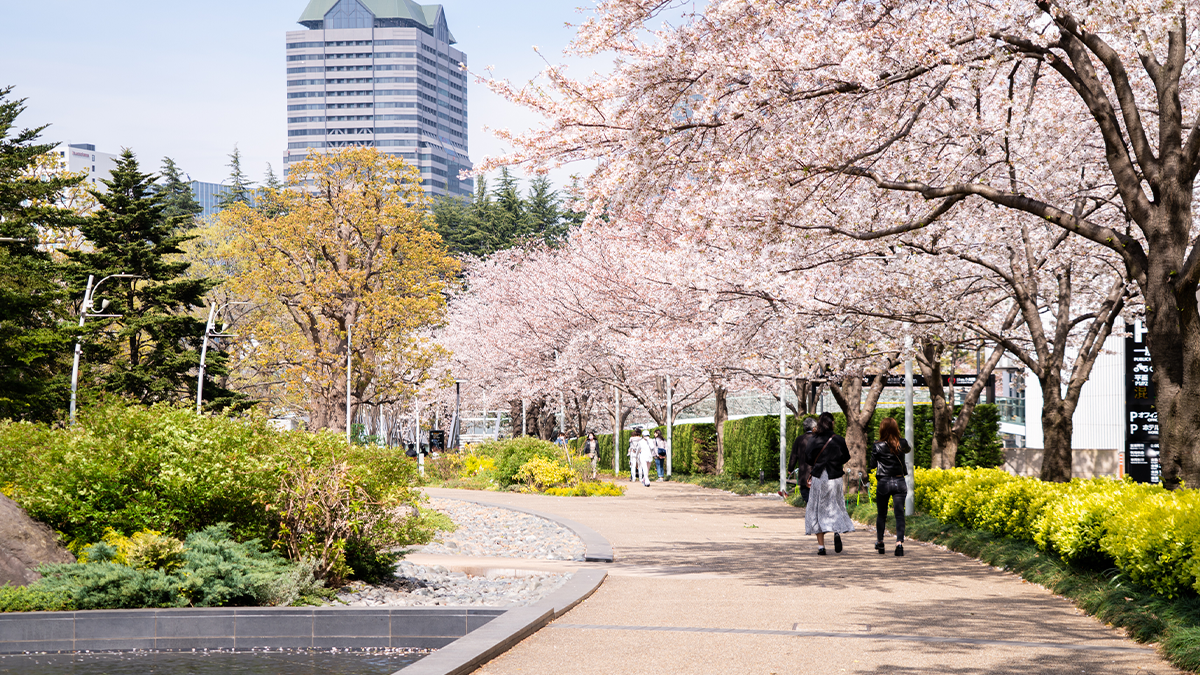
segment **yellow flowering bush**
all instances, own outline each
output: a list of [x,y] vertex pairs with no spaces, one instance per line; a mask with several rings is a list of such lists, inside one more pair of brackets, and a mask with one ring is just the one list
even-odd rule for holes
[[573,487],[554,487],[546,489],[544,493],[553,496],[580,496],[584,497],[595,496],[620,496],[624,494],[625,488],[614,483],[608,482],[594,481],[596,482],[582,482]]
[[495,460],[491,457],[472,454],[468,454],[463,460],[460,473],[461,477],[471,477],[478,476],[482,474],[489,474],[494,471],[496,467]]
[[939,520],[1036,543],[1039,548],[1072,563],[1115,565],[1132,580],[1170,598],[1188,587],[1200,591],[1200,494],[1193,490],[1168,491],[1159,486],[1102,478],[1050,484],[1034,478],[1013,476],[997,469],[917,469],[914,474],[916,506]]
[[524,463],[515,474],[515,478],[527,488],[538,491],[542,491],[550,487],[563,485],[572,486],[577,482],[575,471],[561,463],[538,456]]

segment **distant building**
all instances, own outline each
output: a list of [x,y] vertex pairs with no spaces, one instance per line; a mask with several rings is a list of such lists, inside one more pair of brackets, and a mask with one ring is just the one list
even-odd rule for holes
[[95,144],[83,143],[72,143],[57,151],[60,157],[64,159],[68,170],[72,172],[87,172],[87,183],[96,184],[96,189],[104,189],[99,181],[107,179],[116,165],[119,155],[95,151]]
[[285,167],[304,159],[310,150],[362,145],[404,158],[419,168],[425,191],[431,195],[465,195],[473,192],[472,180],[458,180],[459,172],[472,166],[468,156],[466,74],[460,68],[467,55],[450,45],[456,44],[440,5],[423,5],[407,0],[310,0],[299,21],[307,30],[286,33],[288,149],[284,156]]
[[[222,198],[231,190],[230,186],[221,184],[198,181],[189,181],[189,186],[195,199],[203,209],[199,216],[206,217],[214,215],[221,210],[219,206]],[[251,206],[255,203],[255,194],[252,190],[250,197]]]

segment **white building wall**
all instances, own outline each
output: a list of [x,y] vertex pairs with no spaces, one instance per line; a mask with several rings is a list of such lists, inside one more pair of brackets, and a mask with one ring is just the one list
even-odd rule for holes
[[[1091,449],[1122,450],[1124,445],[1122,422],[1124,401],[1124,338],[1111,336],[1105,341],[1105,352],[1101,353],[1093,367],[1090,377],[1083,387],[1073,420],[1072,447],[1076,449]],[[1026,371],[1026,447],[1044,449],[1044,438],[1041,420],[1043,394],[1039,382],[1031,371]]]
[[59,148],[60,156],[64,159],[69,171],[74,172],[87,172],[86,182],[94,185],[96,189],[104,189],[100,181],[109,179],[111,173],[115,168],[119,155],[65,145]]

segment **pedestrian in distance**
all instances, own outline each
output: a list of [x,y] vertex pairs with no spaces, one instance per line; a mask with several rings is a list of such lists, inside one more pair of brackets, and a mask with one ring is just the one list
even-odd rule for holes
[[628,454],[631,475],[630,476],[630,482],[638,480],[638,471],[637,467],[640,460],[641,433],[641,429],[634,429],[631,433],[627,454]]
[[591,465],[591,477],[594,481],[597,477],[598,447],[598,441],[594,432],[589,432],[583,447],[583,454],[590,459]]
[[808,502],[810,488],[808,486],[811,468],[807,462],[806,456],[808,448],[812,441],[817,419],[813,417],[806,417],[803,421],[804,433],[794,441],[790,454],[788,464],[788,473],[796,475],[797,484],[803,503]]
[[666,473],[665,468],[665,464],[667,456],[667,441],[663,438],[661,430],[655,430],[653,443],[654,453],[654,460],[657,477],[657,482],[662,482]]
[[648,435],[642,435],[640,438],[638,462],[638,466],[641,480],[644,486],[649,487],[650,483],[649,476],[649,468],[654,456],[654,447]]
[[896,539],[895,556],[904,556],[905,515],[904,509],[907,493],[906,477],[907,471],[905,456],[910,450],[909,444],[900,435],[898,424],[894,418],[884,417],[879,428],[880,440],[874,444],[868,467],[875,470],[877,479],[876,498],[877,513],[876,526],[877,541],[875,547],[879,554],[885,554],[885,547],[883,542],[889,499],[893,505],[896,523]]
[[818,419],[806,455],[806,462],[811,468],[809,500],[805,510],[805,534],[816,534],[818,546],[818,555],[826,555],[825,533],[834,532],[834,550],[840,553],[843,549],[840,533],[854,532],[855,527],[846,510],[843,484],[844,466],[851,458],[844,439],[834,433],[834,417],[826,411]]

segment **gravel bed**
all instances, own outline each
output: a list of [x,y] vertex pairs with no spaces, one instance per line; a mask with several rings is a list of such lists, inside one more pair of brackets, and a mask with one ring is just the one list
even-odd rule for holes
[[469,576],[463,573],[451,571],[441,566],[424,566],[402,561],[397,568],[398,581],[382,586],[369,586],[361,582],[353,582],[339,590],[337,599],[333,604],[355,606],[513,606],[534,603],[560,587],[570,578],[571,574],[531,573],[527,576]]
[[457,526],[456,532],[442,534],[431,544],[425,547],[421,552],[432,554],[580,561],[584,559],[585,547],[581,539],[570,530],[546,519],[512,510],[449,499],[430,498],[429,506],[449,516]]

